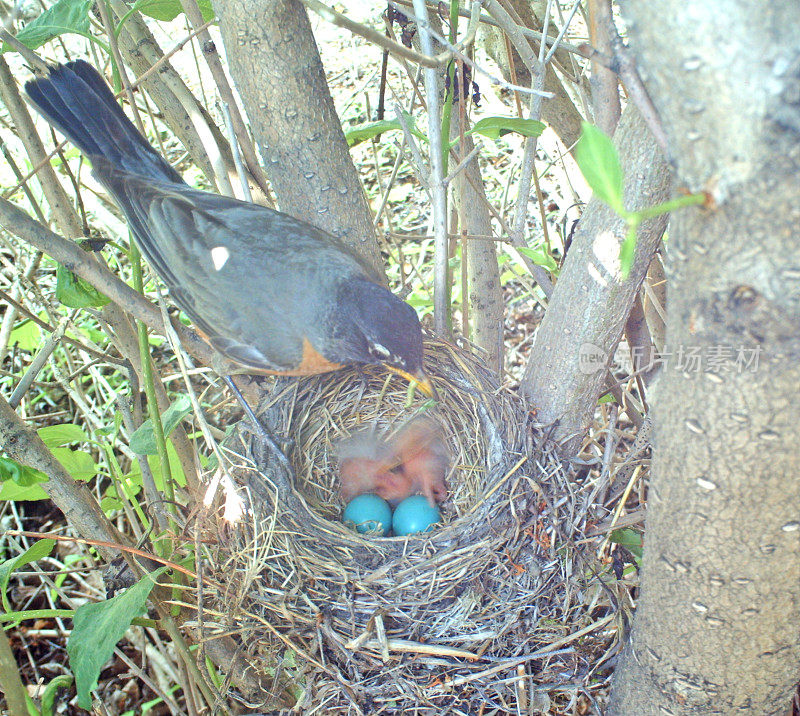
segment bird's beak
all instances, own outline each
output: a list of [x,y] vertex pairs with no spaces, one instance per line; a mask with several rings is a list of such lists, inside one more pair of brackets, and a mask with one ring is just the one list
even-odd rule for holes
[[402,377],[419,388],[427,397],[438,400],[436,392],[429,378],[424,373],[420,372],[415,375],[394,366],[386,365],[388,370]]

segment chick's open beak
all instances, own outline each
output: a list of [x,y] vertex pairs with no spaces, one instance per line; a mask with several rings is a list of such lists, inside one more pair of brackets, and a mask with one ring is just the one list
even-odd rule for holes
[[424,373],[420,372],[416,374],[412,374],[399,368],[393,366],[385,365],[388,370],[402,377],[419,388],[427,397],[438,400],[438,396],[429,378]]

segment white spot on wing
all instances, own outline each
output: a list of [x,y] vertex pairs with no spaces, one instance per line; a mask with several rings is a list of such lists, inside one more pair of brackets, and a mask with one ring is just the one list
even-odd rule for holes
[[214,267],[217,271],[221,270],[229,258],[230,254],[227,248],[223,246],[218,246],[211,249],[211,256]]

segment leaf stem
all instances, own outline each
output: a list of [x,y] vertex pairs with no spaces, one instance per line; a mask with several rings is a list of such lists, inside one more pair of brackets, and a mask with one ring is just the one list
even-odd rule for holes
[[25,687],[21,679],[20,673],[8,637],[4,631],[0,629],[0,686],[4,692],[9,714],[13,716],[26,716],[28,712]]
[[688,195],[680,196],[657,205],[640,210],[635,213],[639,216],[640,221],[650,218],[682,208],[692,206],[703,205],[706,201],[706,195],[702,193],[698,193]]

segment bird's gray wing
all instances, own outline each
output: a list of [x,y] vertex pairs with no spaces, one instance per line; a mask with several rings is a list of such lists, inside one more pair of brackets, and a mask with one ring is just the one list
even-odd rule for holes
[[218,350],[235,361],[257,370],[290,370],[297,366],[303,354],[303,341],[314,331],[330,306],[324,304],[335,300],[336,282],[367,272],[363,264],[334,238],[316,228],[268,208],[177,185],[144,179],[105,167],[102,178],[123,209],[146,260],[167,285],[174,301]]

